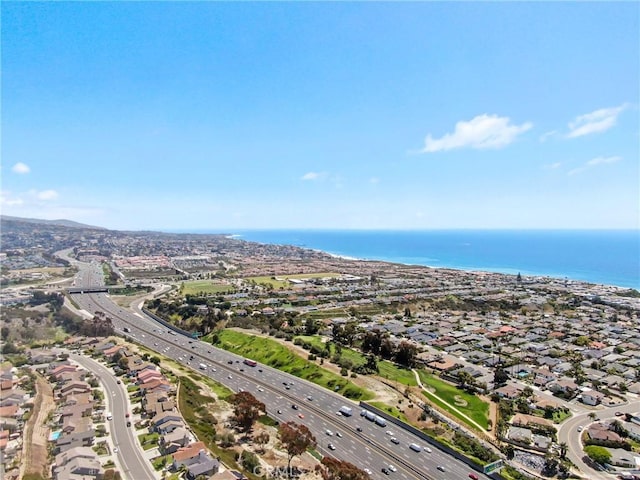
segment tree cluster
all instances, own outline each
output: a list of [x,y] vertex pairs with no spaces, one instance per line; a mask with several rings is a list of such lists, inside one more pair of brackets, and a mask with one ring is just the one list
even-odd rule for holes
[[325,456],[321,461],[321,465],[318,469],[323,479],[324,480],[369,480],[370,476],[365,471],[346,461],[341,461],[329,456]]
[[392,360],[401,365],[408,367],[413,367],[418,353],[418,349],[416,345],[407,341],[402,341],[398,344],[394,344],[389,337],[388,333],[376,329],[365,333],[362,340],[361,350],[365,353],[370,353],[381,357],[388,360]]
[[234,406],[234,420],[239,427],[244,432],[250,432],[253,427],[254,422],[262,415],[267,412],[264,404],[256,399],[250,392],[243,391],[236,394],[231,398],[231,402]]
[[287,469],[291,477],[291,462],[294,457],[303,454],[308,448],[312,448],[316,446],[316,439],[310,431],[305,425],[296,424],[295,422],[290,421],[285,423],[280,423],[278,430],[278,437],[283,448],[287,453],[288,462]]

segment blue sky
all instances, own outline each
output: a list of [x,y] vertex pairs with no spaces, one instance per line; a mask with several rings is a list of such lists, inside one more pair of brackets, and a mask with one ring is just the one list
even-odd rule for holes
[[67,219],[117,229],[230,230],[257,228],[428,229],[439,228],[640,228],[639,122],[639,5],[635,2],[480,2],[230,3],[208,2],[2,2],[2,214],[36,218]]

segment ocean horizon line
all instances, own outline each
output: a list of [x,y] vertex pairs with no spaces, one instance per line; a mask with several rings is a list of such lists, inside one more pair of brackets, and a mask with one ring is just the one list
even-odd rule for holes
[[[552,278],[627,288],[640,289],[640,230],[631,229],[500,229],[365,230],[348,229],[233,229],[224,234],[228,237],[261,244],[288,245],[325,253],[340,258],[367,261],[373,261],[475,272],[484,272]],[[215,233],[203,228],[200,233]]]
[[640,236],[640,227],[636,228],[555,228],[551,227],[521,228],[491,228],[469,227],[433,228],[343,228],[332,227],[330,228],[318,227],[300,228],[292,227],[284,227],[280,228],[190,228],[150,229],[145,231],[155,231],[168,233],[215,234],[225,234],[230,235],[234,232],[476,232],[537,232],[637,232]]

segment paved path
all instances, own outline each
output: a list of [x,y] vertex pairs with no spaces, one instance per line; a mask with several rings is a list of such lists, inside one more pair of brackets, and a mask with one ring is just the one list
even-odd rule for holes
[[485,432],[484,428],[468,416],[462,412],[454,406],[450,404],[437,395],[431,392],[428,387],[425,387],[422,383],[416,370],[412,368],[412,372],[414,373],[418,386],[429,396],[434,398],[447,405],[450,409],[454,411],[460,416],[467,420],[470,424],[474,425],[480,432]]

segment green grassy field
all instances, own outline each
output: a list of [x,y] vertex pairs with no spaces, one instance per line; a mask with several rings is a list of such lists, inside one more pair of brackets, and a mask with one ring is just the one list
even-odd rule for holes
[[323,369],[318,365],[294,354],[289,349],[277,342],[268,338],[258,337],[230,330],[223,330],[219,335],[220,342],[217,346],[307,380],[340,393],[346,397],[356,400],[364,400],[373,398],[373,393],[362,389],[346,379],[327,370]]
[[[354,366],[362,365],[366,364],[366,359],[363,355],[356,351],[348,348],[343,347],[341,353],[342,358],[350,360]],[[320,336],[316,335],[312,336],[299,336],[294,338],[299,338],[303,341],[312,345],[322,350],[325,348],[325,344]],[[335,353],[335,344],[331,343],[330,346],[330,351],[332,357]]]
[[268,284],[272,285],[274,289],[286,288],[286,287],[290,286],[288,279],[322,278],[332,278],[340,276],[340,273],[330,272],[325,272],[321,273],[296,274],[288,275],[278,275],[276,280],[273,276],[263,276],[249,277],[244,280],[253,281],[258,284]]
[[417,382],[413,373],[410,369],[405,368],[401,368],[390,362],[385,360],[378,363],[379,376],[387,380],[391,380],[408,386],[417,386]]
[[181,285],[181,290],[183,295],[195,295],[202,294],[209,295],[207,294],[225,293],[230,291],[234,288],[231,285],[217,284],[207,280],[203,281],[195,281],[183,282]]
[[[391,362],[384,360],[378,362],[379,376],[387,380],[411,386],[418,386],[415,377],[411,370],[398,367]],[[347,348],[342,348],[342,358],[350,360],[354,366],[362,365],[366,364],[366,357],[357,351]],[[325,345],[319,335],[312,336],[300,336],[296,337],[315,346],[320,349],[324,349]],[[330,350],[332,356],[335,352],[335,345],[331,344]]]
[[425,395],[428,400],[438,404],[440,406],[451,413],[471,427],[478,428],[469,423],[465,418],[460,416],[452,407],[454,407],[472,419],[486,430],[488,426],[489,404],[483,401],[478,397],[456,387],[434,376],[423,371],[419,371],[419,375],[423,384],[430,387],[435,390],[435,394],[444,401],[439,402],[431,396]]

